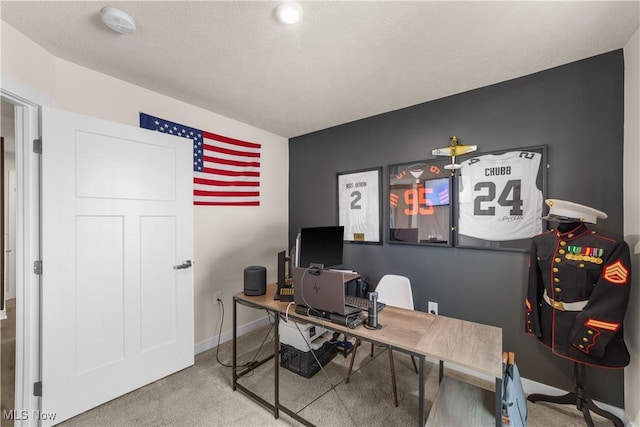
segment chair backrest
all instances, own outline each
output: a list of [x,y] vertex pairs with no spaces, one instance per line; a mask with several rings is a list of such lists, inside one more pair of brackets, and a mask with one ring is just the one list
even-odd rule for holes
[[387,274],[382,277],[375,289],[378,294],[378,299],[379,301],[391,306],[414,310],[414,305],[410,281],[407,277],[391,274]]

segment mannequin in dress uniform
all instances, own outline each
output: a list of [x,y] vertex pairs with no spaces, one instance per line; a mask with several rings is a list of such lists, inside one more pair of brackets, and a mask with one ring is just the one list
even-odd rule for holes
[[630,255],[628,246],[624,240],[611,235],[589,229],[584,223],[596,223],[598,218],[607,218],[606,214],[591,208],[562,200],[546,200],[550,207],[549,216],[544,219],[560,222],[557,228],[533,238],[529,271],[529,282],[526,303],[526,332],[534,335],[557,355],[582,363],[611,368],[622,368],[629,364],[629,354],[623,339],[622,323],[627,308],[630,291]]
[[585,389],[585,365],[619,369],[628,365],[630,356],[624,341],[622,324],[627,307],[630,293],[631,265],[629,248],[626,242],[619,237],[589,229],[585,223],[595,224],[597,220],[607,218],[605,213],[589,207],[562,200],[552,199],[545,201],[550,208],[548,216],[542,219],[558,223],[557,228],[533,237],[530,256],[528,289],[525,304],[525,331],[535,336],[556,355],[574,361],[576,392],[559,397],[536,395],[528,396],[531,402],[542,400],[558,403],[574,403],[583,412],[588,425],[593,425],[589,410],[611,419],[615,425],[622,425],[621,420],[594,405]]

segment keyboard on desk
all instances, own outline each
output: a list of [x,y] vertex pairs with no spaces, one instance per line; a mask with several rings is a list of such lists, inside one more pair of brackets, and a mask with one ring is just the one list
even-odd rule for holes
[[[345,295],[345,305],[353,307],[360,308],[364,310],[369,310],[372,306],[372,301],[366,298],[353,296],[351,295]],[[378,301],[377,304],[377,312],[381,311],[387,305]]]

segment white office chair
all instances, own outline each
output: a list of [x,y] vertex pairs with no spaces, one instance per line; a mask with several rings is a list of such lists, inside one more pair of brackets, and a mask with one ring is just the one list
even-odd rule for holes
[[[375,289],[378,294],[378,301],[385,303],[387,305],[407,309],[414,310],[414,305],[410,280],[406,277],[392,274],[388,274],[382,277]],[[395,372],[392,349],[389,347],[389,357],[395,406],[398,406]],[[357,340],[353,350],[346,381],[348,384],[350,377],[357,349],[361,340]],[[415,362],[415,358],[411,356],[415,372],[419,373]],[[373,357],[373,344],[372,342],[371,353]]]
[[396,307],[414,310],[414,306],[411,286],[410,281],[407,277],[391,274],[387,274],[381,278],[375,290],[378,294],[378,300],[388,305]]

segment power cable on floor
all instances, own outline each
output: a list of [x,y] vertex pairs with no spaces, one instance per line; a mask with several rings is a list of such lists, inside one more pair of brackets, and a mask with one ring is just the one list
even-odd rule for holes
[[[240,365],[236,365],[236,367],[244,368],[252,366],[256,361],[269,335],[273,329],[274,324],[271,320],[271,315],[267,310],[267,314],[269,318],[270,327],[263,339],[260,345],[252,359],[250,361]],[[224,321],[224,305],[221,299],[217,300],[221,307],[221,316],[216,353],[216,359],[219,364],[225,367],[232,368],[233,365],[226,364],[222,362],[219,358],[219,352],[222,329]]]

